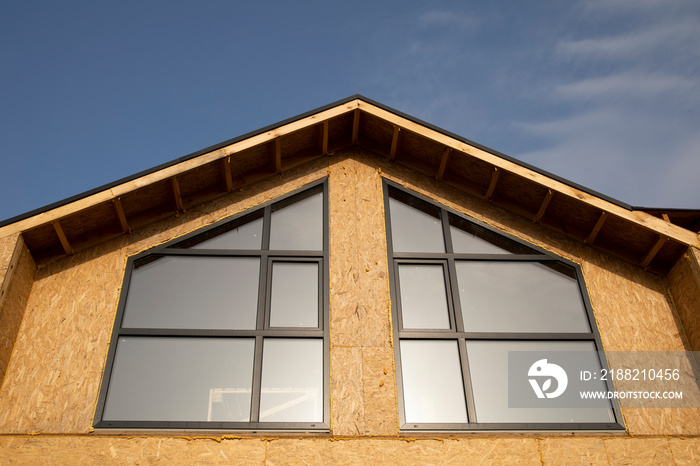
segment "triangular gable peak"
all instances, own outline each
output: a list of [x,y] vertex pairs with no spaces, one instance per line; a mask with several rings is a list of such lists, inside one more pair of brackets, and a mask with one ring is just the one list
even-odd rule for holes
[[[695,232],[672,223],[663,209],[646,212],[589,190],[360,96],[355,96],[211,147],[161,166],[1,223],[0,237],[21,233],[36,262],[42,263],[77,252],[186,210],[246,186],[320,158],[331,157],[342,149],[359,146],[383,158],[408,167],[471,195],[482,198],[504,209],[546,226],[643,268],[665,274],[690,246],[700,247],[700,240]],[[684,211],[686,221],[689,214],[697,224],[698,213]]]

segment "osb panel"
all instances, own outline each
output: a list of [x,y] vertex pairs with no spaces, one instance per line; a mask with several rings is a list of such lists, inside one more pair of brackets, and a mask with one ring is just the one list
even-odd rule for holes
[[267,452],[267,463],[276,465],[295,464],[386,464],[394,465],[417,464],[436,464],[541,465],[537,439],[452,439],[448,440],[418,439],[409,441],[393,439],[367,439],[326,441],[289,439],[270,441]]
[[589,248],[583,249],[583,271],[596,318],[603,342],[606,351],[681,351],[685,350],[670,304],[667,299],[665,280],[621,261]]
[[700,464],[700,438],[669,438],[669,443],[676,465],[695,465]]
[[362,350],[358,347],[331,347],[331,418],[332,435],[343,436],[363,435],[365,431],[365,425],[364,421],[365,413],[363,396],[362,357]]
[[633,439],[609,439],[605,440],[605,444],[610,464],[619,465],[675,465],[674,459],[667,439],[644,439],[637,438]]
[[[591,207],[579,200],[559,193],[555,193],[552,198],[542,219],[542,223],[548,225],[559,228],[568,233],[583,238],[587,238],[595,226],[602,212]],[[566,218],[566,222],[561,220]]]
[[60,220],[60,224],[72,245],[73,240],[80,239],[83,235],[90,234],[94,234],[95,230],[102,230],[106,229],[117,230],[121,230],[118,216],[113,202],[106,202],[76,213]]
[[209,191],[214,187],[218,187],[225,192],[224,185],[223,163],[220,159],[213,162],[189,171],[177,176],[181,194],[183,200],[193,196],[202,191]]
[[108,346],[125,262],[124,251],[126,236],[54,263],[39,270],[26,306],[24,318],[0,393],[0,432],[85,432],[90,428]]
[[593,438],[544,438],[540,442],[542,457],[544,464],[591,465],[605,465],[609,464],[603,439]]
[[15,248],[19,234],[16,234],[1,238],[0,239],[0,287],[3,282],[11,261]]
[[687,339],[689,344],[689,350],[696,351],[700,351],[700,313],[698,309],[700,305],[700,266],[696,257],[691,249],[683,256],[668,274],[667,279],[673,299]]
[[274,176],[192,209],[175,217],[171,217],[133,232],[127,252],[129,256],[183,235],[202,227],[259,205],[328,175],[328,159],[320,159],[314,162],[299,168]]
[[353,118],[353,112],[350,112],[343,114],[329,120],[329,151],[332,152],[340,148],[348,146],[351,142],[352,135],[351,131]]
[[519,176],[504,170],[500,177],[494,193],[494,201],[503,203],[507,205],[514,205],[529,213],[531,219],[538,212],[548,192],[546,188],[538,184]]
[[410,131],[401,131],[398,149],[397,150],[396,158],[399,162],[404,154],[412,158],[417,159],[429,167],[432,167],[431,173],[437,173],[442,157],[444,150],[444,145],[419,135]]
[[362,328],[363,334],[363,346],[388,347],[391,343],[391,313],[388,274],[386,235],[384,223],[383,193],[382,182],[376,166],[371,162],[377,159],[361,151],[358,155],[356,193],[358,229],[357,251],[359,262],[360,286],[358,291],[364,320]]
[[20,239],[18,251],[19,255],[13,269],[8,271],[5,276],[7,283],[0,281],[6,294],[0,297],[0,386],[1,388],[22,321],[36,272],[36,266],[29,251]]
[[494,172],[494,166],[464,153],[453,150],[450,154],[446,168],[444,178],[454,180],[463,183],[470,183],[482,196],[486,193]]
[[63,464],[67,465],[146,464],[180,465],[205,464],[263,464],[265,460],[266,442],[258,439],[225,440],[219,443],[205,439],[190,440],[186,439],[151,437],[122,438],[118,437],[54,436],[24,437],[2,436],[0,440],[0,449],[3,453],[0,459],[0,464]]
[[359,143],[364,148],[375,151],[385,157],[389,154],[391,147],[393,135],[393,126],[384,120],[373,115],[365,113],[361,113],[360,124],[361,129],[359,133],[360,137]]
[[366,434],[371,435],[395,435],[399,433],[394,365],[394,350],[389,347],[364,347],[362,351],[362,376]]
[[333,346],[361,346],[362,330],[361,303],[356,299],[360,276],[360,268],[358,262],[358,228],[356,187],[359,181],[358,165],[353,159],[339,158],[330,167],[329,192],[329,235],[330,249],[329,253],[330,267],[330,306],[331,340]]
[[[623,408],[623,414],[629,434],[636,435],[700,435],[700,409],[694,408]],[[696,402],[689,401],[688,403],[697,406]],[[671,389],[675,390],[676,386]]]

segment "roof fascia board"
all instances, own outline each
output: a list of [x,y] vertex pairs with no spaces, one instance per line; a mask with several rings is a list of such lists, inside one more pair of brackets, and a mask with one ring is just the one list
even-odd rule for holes
[[583,187],[484,146],[359,95],[355,95],[206,148],[180,158],[47,206],[7,220],[0,223],[0,237],[8,236],[63,217],[101,203],[113,200],[127,193],[148,185],[177,175],[287,134],[345,113],[359,109],[441,143],[455,150],[466,153],[502,169],[515,173],[552,190],[576,198],[588,204],[639,225],[647,229],[689,245],[700,247],[700,241],[695,233],[671,224],[614,199]]
[[504,170],[514,173],[552,190],[571,197],[576,198],[596,208],[627,220],[654,232],[677,240],[689,245],[700,245],[696,234],[640,211],[632,211],[630,206],[621,205],[573,186],[549,175],[515,162],[511,158],[490,152],[435,129],[427,125],[413,121],[364,101],[359,101],[360,109],[400,126],[405,129],[434,140],[454,150],[462,152],[477,158]]
[[306,112],[305,116],[292,118],[194,153],[182,158],[87,192],[0,223],[0,237],[8,236],[58,219],[101,203],[113,200],[125,194],[153,183],[167,179],[211,162],[222,159],[251,147],[268,142],[276,138],[354,110],[358,107],[358,99],[352,99],[324,107],[318,111]]

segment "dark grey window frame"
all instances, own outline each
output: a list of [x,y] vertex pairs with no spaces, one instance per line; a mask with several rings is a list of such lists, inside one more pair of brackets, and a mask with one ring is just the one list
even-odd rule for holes
[[[468,340],[527,341],[591,341],[600,355],[604,353],[580,265],[497,229],[442,205],[430,199],[384,178],[383,185],[389,268],[396,374],[400,429],[404,431],[518,431],[522,430],[537,431],[609,431],[624,430],[623,419],[619,405],[614,399],[611,406],[616,421],[596,423],[477,423],[466,344]],[[460,261],[518,261],[557,264],[564,264],[574,271],[584,304],[590,332],[578,333],[560,333],[464,332],[455,262]],[[400,340],[448,340],[457,342],[462,373],[462,377],[469,423],[406,423],[400,347]],[[399,264],[430,264],[443,263],[447,277],[446,286],[452,329],[423,330],[402,328],[401,305],[399,297],[398,270]],[[394,252],[393,247],[389,201],[389,197],[403,197],[425,203],[439,209],[446,253]],[[474,254],[454,253],[450,229],[450,217],[469,223],[486,232],[505,239],[533,252],[531,254]],[[608,368],[607,362],[603,356],[600,360],[601,368]],[[614,390],[609,380],[607,386],[609,390]],[[390,196],[394,192],[399,196]]]
[[[330,430],[330,349],[329,326],[329,278],[328,183],[326,177],[277,198],[133,256],[128,259],[103,378],[93,424],[95,428],[122,429],[202,429],[211,431],[224,430],[255,431],[262,430],[311,431],[326,432]],[[119,336],[153,336],[254,338],[255,344],[250,422],[132,421],[111,421],[102,419]],[[137,262],[163,256],[260,257],[260,275],[256,330],[134,328],[121,328],[131,275]],[[323,340],[323,422],[259,422],[262,371],[263,341],[271,338],[298,338]],[[319,264],[319,324],[317,328],[269,327],[271,292],[271,265],[273,261],[290,262],[314,262]],[[323,192],[323,250],[314,251],[302,250],[269,250],[271,211],[318,192]],[[232,223],[243,222],[262,216],[263,220],[262,248],[257,250],[193,249],[184,248],[192,245],[195,237],[214,233]]]

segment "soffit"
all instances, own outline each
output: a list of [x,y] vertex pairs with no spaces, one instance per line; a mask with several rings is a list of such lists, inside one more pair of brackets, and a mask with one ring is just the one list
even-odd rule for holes
[[691,228],[697,224],[697,211],[634,208],[538,169],[360,96],[353,97],[209,148],[147,171],[10,220],[0,223],[0,237],[21,232],[36,261],[42,263],[79,251],[189,209],[238,189],[321,157],[330,157],[338,150],[357,145],[393,162],[404,165],[464,192],[487,200],[503,208],[646,269],[665,275],[689,246],[700,247],[698,236]]

